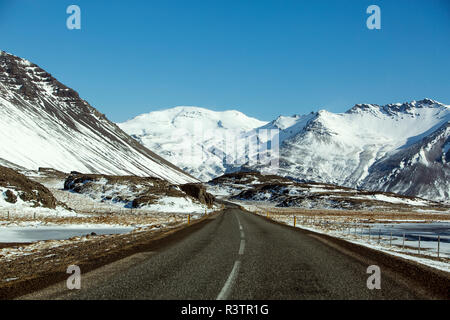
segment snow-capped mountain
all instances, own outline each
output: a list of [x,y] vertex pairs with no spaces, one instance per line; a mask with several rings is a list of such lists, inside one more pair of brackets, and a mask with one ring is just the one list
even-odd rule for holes
[[429,99],[407,103],[381,106],[369,104],[356,105],[345,113],[336,114],[325,111],[321,111],[307,115],[293,117],[287,120],[280,118],[268,125],[280,128],[280,175],[319,182],[323,182],[351,187],[359,187],[371,190],[391,191],[413,196],[420,196],[436,200],[449,199],[450,191],[448,153],[450,107]]
[[66,172],[73,171],[119,175],[134,175],[158,177],[173,183],[182,183],[193,182],[197,180],[152,152],[130,137],[117,126],[79,97],[77,93],[59,82],[48,73],[33,63],[0,50],[0,155],[1,163],[7,165],[15,165],[29,169],[36,169],[40,167],[49,167]]
[[376,162],[370,169],[370,173],[366,179],[364,179],[362,186],[365,188],[375,190],[386,190],[407,195],[420,195],[425,198],[431,199],[446,200],[450,199],[450,151],[450,125],[447,121],[435,131],[421,140],[408,146],[402,147],[390,157],[383,158]]
[[235,159],[244,156],[245,148],[237,148],[244,134],[255,128],[263,126],[266,122],[251,118],[238,111],[228,111],[218,112],[196,107],[181,106],[165,110],[152,112],[140,115],[126,122],[118,124],[122,129],[144,145],[169,161],[175,164],[187,172],[203,181],[207,181],[231,169]]
[[[246,149],[238,145],[256,131],[263,129],[278,129],[280,145],[278,174],[303,180],[327,183],[355,188],[395,192],[407,195],[424,197],[433,200],[446,200],[450,199],[449,134],[450,106],[428,99],[423,100],[379,106],[374,104],[359,104],[344,113],[335,114],[324,110],[305,115],[281,116],[268,123],[245,117],[242,113],[232,112],[218,113],[203,109],[182,107],[146,114],[119,125],[127,132],[144,144],[197,177],[204,181],[227,172],[235,171],[237,167],[224,160],[229,154],[228,150],[222,153],[224,144],[224,136],[234,136],[239,158],[245,158]],[[206,126],[213,132],[212,136],[206,138],[195,131]],[[184,157],[183,146],[193,146],[196,151],[189,157]],[[262,171],[266,165],[251,165],[244,163],[244,168]],[[264,139],[259,139],[258,144],[265,143]],[[210,157],[202,158],[207,151]]]

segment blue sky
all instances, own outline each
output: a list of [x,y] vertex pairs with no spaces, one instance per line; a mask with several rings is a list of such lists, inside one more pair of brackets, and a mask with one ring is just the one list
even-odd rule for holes
[[[381,104],[431,98],[450,104],[450,0],[406,0],[384,1],[375,0],[317,1],[215,0],[84,1],[74,0],[0,0],[0,49],[28,59],[44,68],[62,82],[80,93],[81,97],[116,122],[124,121],[139,114],[179,105],[195,105],[217,110],[236,109],[263,120],[270,120],[279,115],[301,114],[322,109],[341,113],[355,104],[364,102]],[[81,7],[81,30],[67,30],[66,25],[66,9],[71,3]],[[371,3],[381,7],[381,30],[369,30],[366,26],[366,9]]]

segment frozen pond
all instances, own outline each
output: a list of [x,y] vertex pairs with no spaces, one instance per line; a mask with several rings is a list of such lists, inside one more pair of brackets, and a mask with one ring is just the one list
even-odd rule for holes
[[[388,224],[375,224],[371,226],[371,231],[372,235],[378,235],[379,233],[383,236],[390,236],[391,232],[393,237],[401,237],[405,234],[406,240],[418,240],[419,235],[422,241],[436,241],[438,236],[440,236],[440,241],[446,243],[450,243],[450,223],[446,222],[438,222],[436,223],[410,223]],[[365,230],[364,234],[368,234],[368,230]]]
[[28,227],[0,227],[0,243],[26,243],[44,240],[62,240],[71,238],[75,236],[84,236],[92,233],[93,232],[98,235],[121,234],[129,232],[134,229],[131,227],[121,227],[99,226],[100,227],[92,226],[72,226],[50,226]]

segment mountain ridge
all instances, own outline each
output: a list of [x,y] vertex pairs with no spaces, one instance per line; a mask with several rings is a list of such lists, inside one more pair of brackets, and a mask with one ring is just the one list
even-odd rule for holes
[[40,167],[51,167],[58,170],[68,172],[73,170],[88,173],[98,173],[122,175],[127,174],[154,176],[176,183],[196,182],[197,180],[156,154],[147,149],[129,136],[86,101],[80,98],[77,92],[61,83],[40,67],[29,61],[1,51],[0,56],[0,135],[2,139],[0,146],[0,158],[21,167],[36,169]]
[[[401,103],[394,103],[381,106],[374,104],[357,104],[343,113],[334,113],[324,110],[303,115],[281,116],[261,126],[249,129],[242,128],[243,133],[235,137],[239,143],[261,129],[279,129],[280,153],[278,173],[282,176],[291,177],[302,180],[330,183],[355,188],[365,188],[371,190],[378,188],[382,191],[390,191],[395,190],[406,195],[431,197],[431,200],[448,200],[450,192],[450,185],[444,181],[440,186],[427,186],[435,191],[421,190],[387,183],[383,185],[377,184],[372,176],[377,176],[373,168],[385,168],[381,164],[405,148],[420,149],[417,145],[422,143],[450,121],[450,107],[432,99],[426,98],[421,100]],[[219,166],[212,170],[206,167],[204,172],[197,166],[182,165],[187,171],[205,181],[225,173],[234,172],[244,168],[248,170],[262,171],[266,165],[251,165],[240,163],[236,165]],[[449,170],[447,162],[437,166],[444,178]],[[171,153],[170,146],[165,146],[163,151]],[[444,139],[448,139],[448,132],[443,131]],[[448,149],[439,157],[445,159]],[[240,154],[241,160],[246,156]],[[259,143],[267,142],[260,139]],[[144,122],[139,126],[145,126]],[[176,157],[173,161],[177,163]]]

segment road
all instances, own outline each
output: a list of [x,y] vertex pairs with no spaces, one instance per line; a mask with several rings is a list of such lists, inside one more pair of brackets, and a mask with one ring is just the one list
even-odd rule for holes
[[[262,217],[231,207],[213,218],[204,225],[175,243],[154,252],[145,252],[101,268],[82,276],[82,290],[67,290],[62,283],[24,297],[35,299],[250,299],[254,300],[267,299],[413,299],[430,297],[425,289],[410,283],[408,278],[407,269],[391,270],[387,266],[392,264],[387,255],[381,254],[382,259],[365,253],[363,248],[357,253],[326,240],[313,233],[272,222]],[[381,270],[381,289],[368,290],[366,282],[369,276],[367,269],[369,265],[379,262]]]

